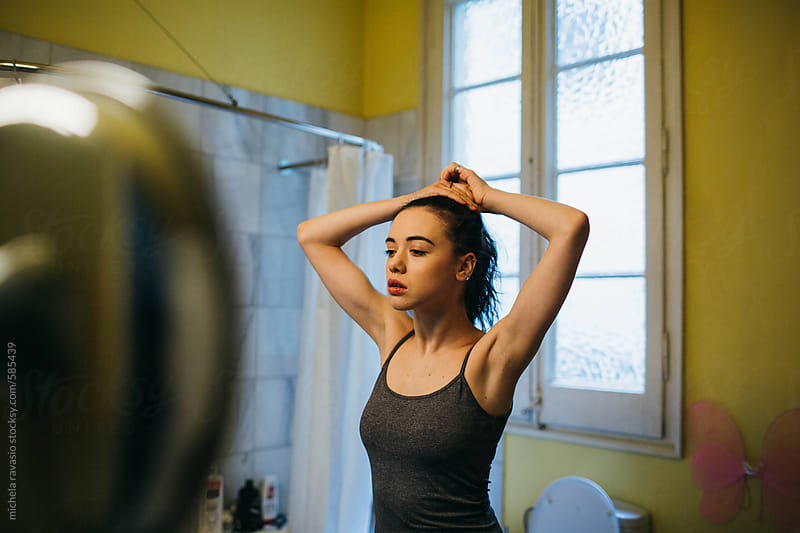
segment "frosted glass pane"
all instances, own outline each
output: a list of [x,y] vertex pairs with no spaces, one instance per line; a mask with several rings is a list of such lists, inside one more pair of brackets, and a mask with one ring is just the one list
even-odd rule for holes
[[560,169],[586,165],[644,158],[644,85],[643,56],[639,54],[630,57],[560,72],[557,77],[557,164]]
[[[501,273],[506,275],[511,274],[516,276],[519,272],[520,225],[517,221],[503,215],[495,214],[482,214],[483,221],[490,234],[495,240],[498,253],[498,267]],[[499,180],[491,180],[487,182],[491,187],[508,192],[519,193],[520,189],[520,181],[518,177]]]
[[511,309],[519,291],[519,278],[516,276],[503,276],[495,281],[495,287],[497,291],[500,302],[498,310],[499,315],[498,319],[501,319],[506,316]]
[[558,64],[563,65],[643,47],[643,0],[558,0],[556,9],[558,50]]
[[499,179],[494,179],[488,178],[488,179],[483,176],[481,176],[487,183],[490,187],[497,189],[507,192],[516,193],[520,193],[520,180],[518,177]]
[[557,201],[584,211],[590,219],[590,234],[577,270],[578,275],[608,273],[619,274],[628,273],[643,274],[646,266],[645,178],[643,165],[635,165],[559,175],[557,179]]
[[521,0],[473,0],[456,5],[453,14],[453,85],[457,87],[475,84],[520,74],[521,68]]
[[498,254],[498,267],[501,273],[506,274],[518,274],[519,268],[519,249],[520,227],[519,223],[514,220],[502,215],[490,214],[483,214],[484,223],[489,233],[495,241]]
[[520,166],[521,124],[521,111],[520,80],[508,82],[457,93],[454,97],[451,115],[453,151],[453,160],[473,170],[480,176],[518,174]]
[[630,278],[576,279],[556,319],[556,354],[551,383],[558,386],[598,389],[637,393],[644,393],[646,348],[645,343],[646,313],[645,306],[645,278]]

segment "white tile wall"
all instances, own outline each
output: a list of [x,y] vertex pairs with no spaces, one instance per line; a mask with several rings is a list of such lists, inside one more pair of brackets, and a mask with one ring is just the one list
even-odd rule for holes
[[261,307],[258,313],[258,333],[261,349],[258,353],[256,363],[256,376],[261,377],[296,376],[298,371],[298,360],[297,356],[300,346],[301,309],[297,307]]
[[241,351],[238,355],[238,363],[236,376],[240,378],[246,378],[255,376],[255,372],[258,349],[257,341],[258,337],[258,327],[257,318],[260,311],[254,307],[243,307],[241,314]]
[[0,31],[0,47],[4,58],[22,60],[37,63],[47,64],[51,62],[50,59],[52,45],[47,42],[21,35],[8,32]]
[[263,165],[261,179],[262,185],[260,203],[262,208],[259,228],[260,232],[266,235],[295,238],[297,225],[307,217],[307,208],[309,184],[309,174],[307,170],[299,171],[279,172],[276,168]]
[[257,270],[256,291],[257,305],[302,308],[304,273],[304,256],[295,237],[266,235],[261,237],[261,250],[260,254],[261,268]]
[[261,168],[260,164],[244,160],[214,157],[214,173],[217,195],[222,201],[223,212],[227,222],[228,230],[254,234],[258,233],[260,224]]
[[395,195],[403,195],[417,190],[434,182],[439,176],[427,176],[421,179],[417,167],[421,152],[420,142],[419,119],[417,110],[410,110],[374,118],[366,121],[366,137],[382,144],[385,152],[394,155],[394,181]]
[[229,231],[236,269],[237,295],[237,301],[240,305],[247,306],[251,306],[255,304],[255,280],[260,248],[260,239],[258,235],[243,232]]
[[290,379],[282,377],[276,377],[257,380],[255,392],[255,409],[254,414],[259,423],[254,426],[254,449],[265,449],[288,446],[291,441],[292,416],[294,411],[294,388]]
[[[201,147],[204,152],[220,157],[242,160],[259,161],[265,127],[264,121],[221,109],[204,106],[201,110]],[[262,108],[265,96],[241,89],[225,86],[226,90],[235,98],[240,107],[258,110]],[[202,96],[209,99],[230,103],[223,92],[216,84],[209,82],[203,82]]]

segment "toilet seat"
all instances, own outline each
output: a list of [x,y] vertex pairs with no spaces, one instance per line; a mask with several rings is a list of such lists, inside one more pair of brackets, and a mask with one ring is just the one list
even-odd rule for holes
[[613,502],[604,490],[595,482],[579,476],[568,476],[557,480],[549,485],[538,499],[532,511],[526,533],[619,533],[619,525]]

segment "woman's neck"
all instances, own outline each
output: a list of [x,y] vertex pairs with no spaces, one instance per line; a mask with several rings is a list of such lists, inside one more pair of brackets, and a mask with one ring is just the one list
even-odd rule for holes
[[414,339],[420,350],[420,355],[424,357],[473,344],[485,333],[473,326],[472,322],[468,319],[465,308],[461,306],[452,306],[445,309],[431,311],[415,309],[413,313]]

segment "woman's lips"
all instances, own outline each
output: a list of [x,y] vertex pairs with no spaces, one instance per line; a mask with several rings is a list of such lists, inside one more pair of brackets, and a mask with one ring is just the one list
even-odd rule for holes
[[393,279],[388,279],[387,284],[388,292],[393,295],[398,295],[403,293],[408,289],[404,285],[397,280]]

